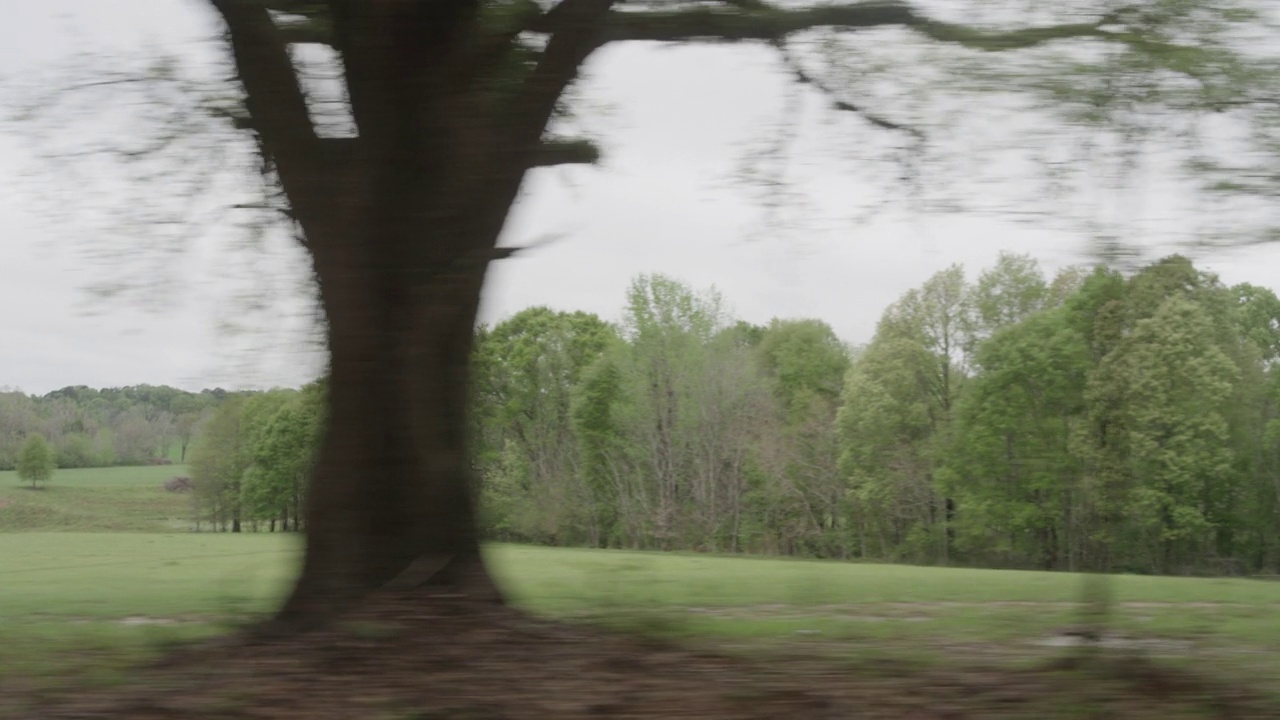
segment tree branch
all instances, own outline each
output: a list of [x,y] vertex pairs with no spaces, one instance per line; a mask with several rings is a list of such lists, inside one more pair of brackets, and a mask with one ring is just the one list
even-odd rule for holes
[[908,5],[897,2],[873,1],[790,10],[770,9],[746,11],[731,9],[702,7],[662,12],[634,11],[614,11],[600,38],[601,43],[631,41],[661,41],[665,42],[771,40],[779,39],[793,33],[818,27],[860,28],[920,23],[920,19]]
[[535,151],[531,160],[528,164],[529,168],[546,167],[571,164],[594,164],[600,160],[600,150],[595,144],[587,140],[552,139],[543,141]]
[[598,39],[602,25],[609,15],[614,0],[563,0],[554,10],[546,15],[552,19],[546,30],[551,36],[536,65],[526,80],[518,104],[517,117],[530,118],[531,125],[514,130],[515,134],[525,136],[513,139],[527,142],[541,136],[545,119],[550,117],[555,105],[570,82],[576,77],[581,64],[599,44]]
[[264,149],[276,166],[282,184],[296,207],[313,202],[324,202],[319,193],[323,175],[316,166],[320,155],[317,137],[285,43],[281,39],[275,25],[263,4],[254,0],[211,0],[211,4],[222,16],[227,26],[231,46],[239,77],[245,91],[245,104]]
[[333,45],[332,27],[328,22],[317,19],[308,18],[280,24],[278,31],[279,35],[284,42],[291,44],[316,44]]
[[498,260],[507,259],[529,250],[549,245],[563,238],[563,234],[545,234],[527,244],[519,246],[502,246],[492,248],[489,260]]
[[[592,141],[581,139],[552,139],[544,141],[534,149],[527,168],[548,167],[575,164],[593,164],[599,161],[601,154],[599,148]],[[324,138],[319,140],[319,145],[324,151],[324,156],[335,159],[349,157],[359,139],[354,137],[348,138]]]
[[832,105],[837,110],[855,113],[871,124],[881,128],[908,133],[918,140],[924,140],[924,134],[917,128],[897,123],[870,112],[852,102],[839,98],[835,90],[820,79],[809,74],[794,56],[784,41],[774,43],[782,56],[783,61],[795,75],[798,82],[812,86],[830,98]]
[[527,167],[538,165],[539,141],[554,110],[566,87],[576,78],[582,63],[599,44],[597,38],[615,0],[562,0],[555,10],[555,18],[550,37],[535,66],[529,73],[505,117],[510,120],[500,127],[497,138],[503,153],[516,153],[498,164],[498,172],[493,181],[497,185],[484,201],[490,206],[478,209],[477,215],[495,226],[478,228],[477,237],[496,237],[507,216],[506,210],[515,199]]
[[1104,30],[1102,26],[1110,22],[1104,19],[1091,23],[1074,23],[1045,26],[1036,26],[1007,31],[985,31],[962,25],[947,23],[916,17],[915,21],[905,24],[915,31],[936,41],[956,44],[972,49],[984,51],[1004,51],[1035,47],[1055,40],[1089,38],[1094,38],[1127,41],[1133,39],[1128,34]]
[[[698,7],[668,11],[636,11],[614,10],[597,39],[598,44],[632,41],[684,42],[726,42],[760,40],[776,40],[801,31],[822,27],[854,29],[892,26],[905,27],[934,40],[984,51],[998,51],[1029,48],[1060,39],[1098,38],[1122,41],[1135,40],[1128,34],[1102,29],[1118,21],[1115,14],[1100,17],[1094,22],[1040,26],[1003,31],[986,31],[964,25],[936,21],[916,11],[911,4],[894,0],[867,0],[845,4],[793,9],[772,7],[758,0],[724,0],[725,7]],[[310,15],[306,21],[293,22],[281,28],[282,35],[291,43],[331,43],[331,32],[320,16]],[[562,2],[526,28],[532,32],[552,32],[561,6],[572,3]],[[300,0],[270,0],[270,4],[286,6],[308,5]]]

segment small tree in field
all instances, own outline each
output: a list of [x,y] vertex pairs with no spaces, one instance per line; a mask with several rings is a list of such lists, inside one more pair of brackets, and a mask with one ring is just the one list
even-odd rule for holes
[[19,478],[24,481],[29,481],[33,488],[51,478],[56,468],[53,451],[43,436],[38,434],[33,434],[25,443],[20,453],[16,467]]

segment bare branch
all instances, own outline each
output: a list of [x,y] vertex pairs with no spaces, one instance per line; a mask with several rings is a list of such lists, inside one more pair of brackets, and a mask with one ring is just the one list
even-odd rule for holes
[[544,140],[537,149],[527,167],[532,168],[573,164],[594,164],[600,160],[600,150],[595,144],[587,140],[574,140],[557,139],[553,140]]
[[984,31],[963,25],[940,22],[914,16],[914,22],[903,23],[918,33],[937,41],[956,44],[972,49],[984,51],[1002,51],[1031,48],[1057,40],[1091,38],[1114,40],[1125,42],[1133,41],[1137,39],[1126,33],[1104,30],[1103,26],[1109,22],[1105,19],[1090,23],[1073,23],[1044,26],[1036,26],[1007,31]]
[[[599,161],[601,155],[599,147],[589,140],[581,139],[548,139],[536,147],[527,165],[528,168],[549,167],[576,164],[594,164]],[[359,138],[323,138],[318,142],[324,150],[324,156],[338,163],[344,158],[350,157]]]
[[794,74],[799,83],[812,86],[830,98],[832,106],[837,110],[855,113],[871,124],[881,128],[908,133],[918,140],[924,140],[924,133],[917,128],[897,123],[870,112],[848,100],[841,99],[836,91],[819,78],[809,74],[791,52],[785,41],[779,41],[774,44],[782,56],[783,61]]

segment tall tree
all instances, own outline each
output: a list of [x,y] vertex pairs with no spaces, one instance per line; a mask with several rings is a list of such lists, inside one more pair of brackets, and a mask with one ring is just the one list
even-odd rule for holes
[[1079,483],[1080,469],[1071,441],[1083,419],[1085,385],[1093,365],[1085,339],[1069,325],[1069,312],[1062,307],[1043,311],[1001,329],[978,347],[975,361],[980,370],[957,406],[957,428],[947,447],[948,484],[957,504],[957,544],[968,560],[1000,564],[1020,564],[1024,557],[1047,569],[1083,567],[1078,534],[1081,528]]
[[1168,298],[1149,318],[1138,321],[1116,350],[1103,361],[1089,391],[1096,397],[1105,397],[1113,412],[1115,442],[1109,447],[1126,455],[1118,469],[1123,478],[1125,511],[1143,519],[1134,526],[1137,550],[1129,560],[1159,573],[1176,569],[1211,542],[1210,532],[1215,519],[1214,485],[1231,475],[1232,453],[1227,415],[1239,369],[1215,342],[1214,327],[1209,315],[1184,295]]
[[641,474],[630,487],[639,507],[648,507],[649,532],[663,549],[677,542],[695,505],[695,495],[706,490],[693,481],[692,450],[698,439],[695,428],[699,412],[694,393],[707,374],[709,345],[727,325],[722,299],[714,290],[702,294],[677,281],[661,275],[641,275],[628,288],[623,327],[629,346],[625,358],[623,380],[631,401],[630,431],[639,452],[633,459]]
[[17,467],[17,474],[20,479],[31,483],[33,489],[40,483],[48,481],[52,476],[56,468],[55,458],[51,447],[42,435],[34,434],[29,437],[23,446],[18,458]]
[[[811,554],[845,557],[851,552],[851,538],[846,521],[846,487],[838,468],[838,441],[835,423],[845,377],[850,366],[849,351],[826,323],[815,320],[773,320],[764,332],[757,349],[762,369],[772,386],[777,406],[781,412],[778,437],[784,450],[775,456],[781,467],[774,470],[785,480],[781,484],[806,521],[800,525],[804,530],[796,540]],[[786,497],[771,498],[773,505],[788,505]]]
[[191,465],[194,495],[199,504],[196,509],[198,518],[205,517],[217,528],[239,532],[245,519],[243,489],[246,474],[252,465],[252,457],[242,425],[245,418],[246,400],[243,396],[232,396],[222,403],[209,421],[199,443],[192,452]]
[[[250,465],[246,472],[243,491],[244,503],[249,514],[255,521],[266,519],[269,530],[275,530],[278,522],[280,531],[301,529],[301,511],[304,504],[307,478],[313,462],[322,424],[322,392],[315,383],[296,393],[274,393],[278,399],[259,405],[257,422],[243,422],[240,430],[244,441],[249,447]],[[246,407],[246,414],[253,411]]]
[[970,344],[991,336],[999,328],[1019,322],[1044,306],[1050,300],[1049,289],[1037,262],[1029,256],[1002,252],[995,266],[982,272],[969,292],[967,300],[969,306],[968,329]]
[[[476,411],[485,420],[478,434],[480,446],[473,449],[504,468],[503,473],[488,473],[484,496],[490,507],[490,521],[506,529],[509,539],[552,540],[562,533],[574,534],[577,525],[585,532],[598,521],[591,516],[596,506],[584,484],[578,466],[580,452],[572,421],[573,394],[585,371],[617,337],[615,329],[589,313],[558,313],[542,306],[526,309],[481,334],[476,349]],[[563,538],[574,543],[582,538]]]

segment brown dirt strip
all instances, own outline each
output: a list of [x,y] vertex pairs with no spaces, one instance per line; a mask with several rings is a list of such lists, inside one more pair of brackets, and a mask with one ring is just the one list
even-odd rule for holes
[[0,717],[57,720],[101,718],[159,719],[272,718],[411,720],[451,719],[716,718],[743,720],[786,718],[918,718],[1109,717],[1142,720],[1187,717],[1278,718],[1277,706],[1251,691],[1161,669],[1135,658],[1097,665],[1089,673],[1050,666],[1018,671],[974,666],[943,671],[884,663],[855,666],[804,652],[770,653],[751,658],[603,633],[580,626],[534,619],[514,610],[406,595],[382,598],[327,630],[258,643],[230,640],[188,648],[130,676],[130,684],[106,688],[67,687],[44,691],[0,686]]

